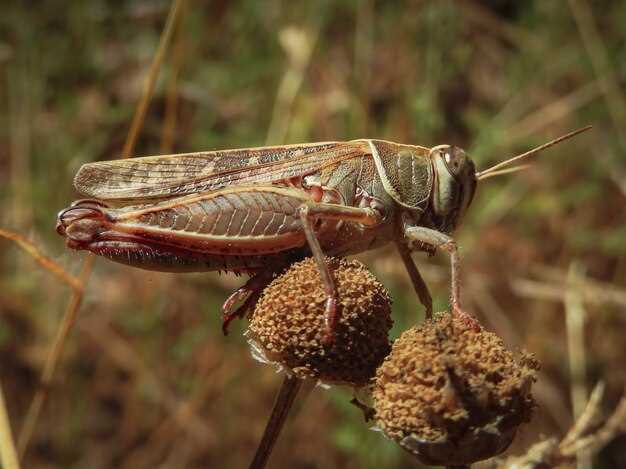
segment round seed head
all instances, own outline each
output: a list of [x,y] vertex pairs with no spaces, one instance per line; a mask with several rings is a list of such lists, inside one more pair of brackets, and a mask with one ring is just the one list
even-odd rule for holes
[[249,325],[248,333],[253,349],[261,359],[278,365],[302,379],[311,378],[327,383],[348,384],[359,387],[367,384],[390,349],[388,334],[392,324],[390,299],[385,289],[361,262],[342,259],[327,259],[337,288],[339,302],[337,308],[338,320],[330,343],[325,342],[325,307],[327,298],[316,263],[311,257],[293,265],[264,290],[257,304]]
[[530,355],[522,351],[517,357],[505,347],[501,339],[493,333],[486,331],[475,322],[456,314],[442,313],[416,327],[407,330],[394,343],[390,354],[377,371],[373,394],[376,423],[383,432],[424,463],[435,465],[465,465],[497,455],[510,445],[520,424],[529,420],[534,404],[530,391],[531,384],[535,381],[539,363]]

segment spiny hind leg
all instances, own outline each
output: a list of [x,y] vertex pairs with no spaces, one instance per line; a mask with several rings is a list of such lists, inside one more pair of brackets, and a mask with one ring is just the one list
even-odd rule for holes
[[420,301],[425,308],[425,313],[426,319],[430,319],[432,316],[432,297],[427,286],[420,273],[411,256],[410,251],[404,242],[397,241],[396,246],[416,292]]
[[[273,280],[275,273],[281,270],[283,266],[264,270],[254,274],[246,282],[246,283],[231,294],[222,305],[222,315],[223,319],[222,326],[222,331],[224,335],[228,335],[228,328],[231,322],[237,318],[244,319],[255,305],[265,287]],[[240,306],[234,307],[241,302]]]
[[374,209],[368,208],[358,208],[326,203],[305,203],[298,208],[298,213],[310,249],[318,267],[327,297],[325,308],[325,331],[324,342],[330,345],[333,341],[333,333],[339,319],[338,306],[338,298],[336,285],[330,269],[324,258],[324,254],[314,229],[315,220],[339,220],[347,222],[359,223],[368,226],[376,225],[382,221],[382,215]]

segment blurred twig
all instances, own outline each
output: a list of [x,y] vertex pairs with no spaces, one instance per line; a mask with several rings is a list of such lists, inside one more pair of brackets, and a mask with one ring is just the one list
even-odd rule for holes
[[171,153],[173,146],[177,120],[178,104],[178,76],[182,65],[185,45],[185,34],[183,20],[186,10],[186,3],[183,2],[180,13],[178,16],[175,27],[175,36],[172,54],[169,81],[167,89],[166,99],[165,114],[162,129],[160,148],[162,153]]
[[603,387],[601,382],[595,387],[585,409],[577,421],[560,443],[557,438],[551,438],[535,444],[522,456],[509,458],[503,461],[496,461],[491,465],[500,469],[536,469],[548,467],[554,467],[574,464],[576,460],[576,454],[582,451],[586,451],[590,454],[597,452],[618,435],[626,432],[626,397],[622,397],[612,414],[599,429],[594,430],[593,426],[597,424],[599,418],[602,399]]
[[[562,302],[564,300],[568,287],[566,274],[560,270],[543,265],[541,266],[536,266],[533,270],[542,280],[537,280],[518,278],[512,280],[512,287],[515,292],[522,296],[546,299]],[[583,302],[591,304],[614,304],[620,306],[626,306],[626,290],[620,288],[612,284],[586,278],[584,279],[576,279],[576,287],[579,291]]]
[[370,105],[369,90],[372,74],[372,63],[374,12],[373,1],[369,0],[363,0],[356,5],[357,11],[354,41],[354,62],[353,71],[356,90],[352,95],[352,110],[351,117],[352,121],[351,132],[357,135],[362,136],[368,135],[369,131]]
[[82,290],[82,285],[79,279],[73,276],[52,259],[45,255],[30,241],[21,235],[10,230],[0,229],[0,236],[10,240],[14,242],[22,249],[35,259],[42,267],[55,275],[74,290],[77,291]]
[[580,408],[580,412],[576,416],[574,424],[563,439],[562,444],[566,445],[570,445],[584,433],[586,428],[590,427],[598,416],[602,398],[604,393],[605,387],[604,382],[599,382],[593,390],[589,400]]
[[54,261],[45,255],[31,242],[19,234],[0,228],[0,236],[13,241],[36,260],[44,269],[51,272],[72,288],[73,292],[71,299],[58,331],[50,352],[47,356],[40,380],[40,386],[35,395],[26,415],[18,440],[19,455],[23,455],[25,451],[35,426],[37,419],[46,397],[48,389],[59,359],[66,339],[75,321],[78,310],[82,301],[85,280],[89,275],[93,262],[92,257],[88,257],[78,278],[69,273]]
[[[565,314],[567,334],[568,354],[570,372],[571,392],[573,415],[575,419],[581,418],[583,414],[587,400],[586,367],[585,324],[585,312],[581,294],[576,286],[583,277],[581,266],[574,261],[570,266],[568,277],[570,286],[567,290],[565,297]],[[592,464],[587,454],[577,454],[577,469],[590,469]]]
[[10,425],[10,422],[1,385],[0,386],[0,459],[1,467],[5,469],[19,469],[19,462],[14,442]]
[[82,302],[83,297],[84,287],[91,273],[95,256],[89,255],[84,261],[79,278],[79,287],[74,290],[67,308],[55,337],[49,353],[47,354],[45,363],[40,378],[39,386],[29,407],[22,427],[18,439],[18,449],[21,458],[24,455],[35,428],[39,415],[47,397],[54,373],[70,332],[74,325]]
[[593,12],[586,0],[569,0],[569,5],[575,20],[588,56],[605,99],[607,107],[615,128],[621,140],[622,146],[626,146],[626,138],[625,134],[626,124],[626,102],[620,90],[612,67],[607,56],[606,48],[594,22]]
[[273,109],[272,117],[266,139],[266,144],[280,144],[286,139],[294,102],[304,79],[305,74],[318,38],[320,25],[318,21],[310,30],[294,27],[288,27],[279,32],[279,40],[287,56],[288,62],[287,68],[279,85]]
[[151,64],[150,69],[146,78],[141,99],[136,109],[127,138],[122,151],[122,157],[129,157],[132,155],[139,132],[144,122],[150,100],[152,96],[158,75],[161,67],[179,15],[185,0],[174,0],[169,11],[165,27],[161,35],[158,47]]

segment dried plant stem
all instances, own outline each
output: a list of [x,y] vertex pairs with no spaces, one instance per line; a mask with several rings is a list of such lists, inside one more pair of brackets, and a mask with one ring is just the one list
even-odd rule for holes
[[374,43],[374,8],[372,0],[364,0],[358,3],[357,9],[354,42],[354,60],[353,71],[355,91],[352,95],[352,102],[353,102],[351,115],[352,127],[352,133],[356,135],[367,135],[369,132],[369,117],[370,99],[369,95],[372,72],[371,60]]
[[54,340],[49,353],[47,355],[45,364],[41,374],[39,386],[29,407],[22,427],[19,435],[18,444],[19,453],[20,457],[24,455],[32,435],[45,400],[46,400],[53,376],[70,332],[74,325],[82,302],[84,289],[83,287],[86,283],[91,273],[95,257],[91,255],[85,259],[80,273],[79,280],[81,287],[74,289],[73,293]]
[[19,469],[19,462],[11,430],[9,418],[2,389],[0,385],[0,466],[5,469]]
[[320,24],[316,23],[308,30],[288,27],[279,32],[279,40],[285,51],[288,59],[288,66],[279,85],[266,140],[266,144],[278,144],[283,142],[287,136],[289,124],[292,119],[293,106],[300,89],[304,80],[306,71],[308,66],[319,35]]
[[[570,265],[568,279],[570,284],[565,297],[566,322],[571,389],[571,395],[574,419],[578,419],[583,413],[587,402],[586,369],[586,350],[584,336],[585,321],[586,313],[583,305],[582,296],[576,282],[582,277],[581,266],[575,262]],[[591,462],[589,456],[581,453],[577,455],[577,469],[591,469]]]
[[150,100],[152,96],[160,68],[161,68],[167,49],[176,25],[178,21],[177,19],[182,9],[182,6],[185,0],[174,0],[169,12],[165,27],[161,35],[158,47],[154,57],[144,85],[142,97],[136,109],[133,119],[122,153],[122,157],[129,157],[132,155],[139,132],[144,122]]
[[35,259],[42,267],[55,275],[72,288],[73,292],[71,299],[58,331],[50,352],[47,356],[45,365],[40,378],[40,385],[30,405],[19,436],[18,446],[20,457],[24,454],[46,397],[48,389],[61,354],[66,339],[75,321],[82,300],[85,280],[89,275],[93,263],[92,256],[88,257],[78,278],[69,273],[53,260],[45,255],[31,242],[22,236],[8,230],[0,229],[0,236],[15,242],[18,246]]
[[586,405],[582,410],[571,428],[561,442],[561,446],[564,447],[570,446],[582,437],[594,423],[599,416],[602,400],[604,394],[605,386],[603,382],[599,382],[593,390],[591,395]]
[[605,99],[606,105],[622,145],[626,145],[626,135],[624,131],[626,124],[626,101],[620,89],[619,83],[614,71],[601,36],[595,24],[593,12],[587,1],[583,0],[569,0],[569,5],[594,72],[600,88]]
[[500,469],[537,469],[547,467],[569,467],[575,463],[578,454],[584,452],[590,455],[600,450],[615,437],[626,432],[626,397],[622,397],[612,414],[606,419],[600,428],[594,429],[600,418],[604,385],[600,382],[592,392],[586,407],[565,437],[560,443],[555,437],[534,444],[523,456],[507,458],[503,461],[494,460],[490,467],[496,467]]
[[169,80],[166,93],[165,114],[162,129],[160,147],[161,152],[171,154],[175,138],[174,136],[177,122],[178,100],[178,76],[182,65],[185,47],[183,21],[186,11],[186,4],[184,0],[175,25],[175,35],[172,54],[171,55],[171,64]]
[[270,418],[266,426],[263,436],[251,465],[248,467],[251,469],[264,469],[271,453],[275,443],[283,427],[290,410],[297,395],[302,385],[302,380],[288,375],[286,375],[276,398]]
[[31,256],[45,269],[57,276],[74,290],[80,290],[82,287],[81,281],[69,273],[53,260],[45,255],[30,241],[21,235],[10,230],[0,229],[0,236],[14,242],[22,249]]

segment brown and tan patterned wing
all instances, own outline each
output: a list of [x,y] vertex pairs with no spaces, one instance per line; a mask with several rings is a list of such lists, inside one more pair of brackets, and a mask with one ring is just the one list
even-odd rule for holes
[[361,141],[347,142],[330,142],[192,153],[146,157],[90,163],[83,165],[75,176],[74,185],[81,194],[101,200],[122,201],[131,201],[143,199],[164,198],[186,194],[210,191],[233,184],[248,185],[273,182],[293,177],[302,176],[347,159],[369,155],[370,150],[367,144]]

